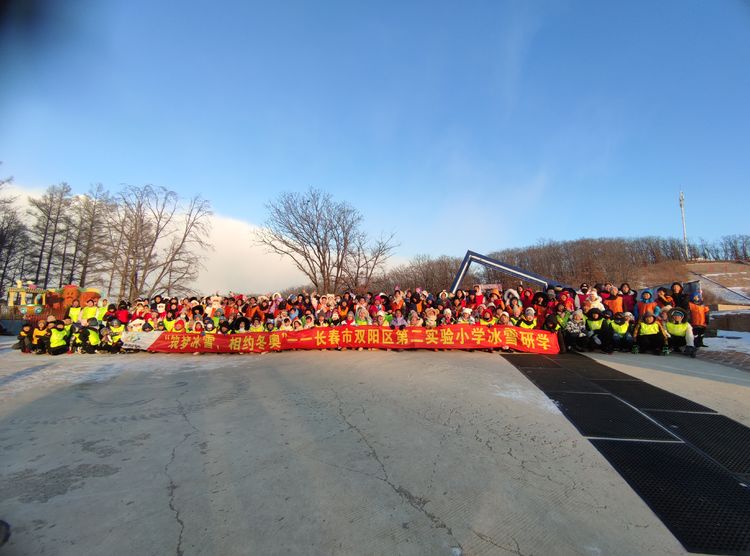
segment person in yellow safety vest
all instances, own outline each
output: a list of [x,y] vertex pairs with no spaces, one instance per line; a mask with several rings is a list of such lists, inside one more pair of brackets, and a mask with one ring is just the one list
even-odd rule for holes
[[252,321],[252,323],[249,329],[249,332],[264,332],[265,329],[262,322],[260,317],[259,316],[255,316]]
[[65,329],[65,323],[61,320],[56,320],[54,326],[50,331],[48,353],[51,355],[59,355],[68,351],[68,335]]
[[567,353],[566,345],[561,329],[562,328],[555,314],[548,314],[545,319],[542,329],[543,330],[556,334],[560,351],[560,353]]
[[99,301],[99,305],[96,311],[96,315],[97,320],[101,323],[104,319],[105,314],[108,312],[109,307],[107,299],[102,299]]
[[37,324],[32,333],[32,348],[35,353],[42,354],[46,352],[48,345],[50,332],[47,321],[41,318],[37,323]]
[[602,317],[602,311],[595,307],[590,309],[586,315],[586,332],[588,339],[588,348],[590,352],[597,348],[601,348],[605,342],[605,337],[608,330]]
[[66,332],[70,338],[72,326],[74,321],[72,321],[70,317],[65,317],[63,320]]
[[87,321],[87,326],[83,328],[80,334],[81,342],[81,348],[84,353],[92,354],[98,351],[101,346],[101,338],[99,332],[99,322],[94,316]]
[[694,334],[691,324],[686,321],[686,314],[684,310],[680,308],[676,308],[669,312],[669,319],[666,324],[666,328],[668,335],[668,344],[669,348],[676,352],[681,352],[683,347],[685,348],[685,354],[695,358],[696,352],[694,345]]
[[214,325],[213,320],[209,319],[207,319],[205,323],[204,334],[215,334],[217,333],[217,329]]
[[535,316],[536,312],[533,308],[529,307],[524,311],[523,316],[518,322],[517,326],[520,328],[529,329],[536,329],[538,324]]
[[667,339],[667,333],[660,322],[656,319],[653,312],[646,311],[635,325],[633,334],[635,343],[632,349],[633,353],[646,352],[651,352],[657,355],[668,355],[666,339]]
[[74,323],[70,326],[68,342],[69,346],[69,351],[73,352],[80,353],[82,345],[81,334],[82,326],[78,323]]
[[170,310],[166,312],[166,314],[162,322],[163,322],[165,330],[169,332],[173,331],[175,324],[177,320],[174,315],[174,312]]
[[126,327],[117,318],[113,318],[108,322],[109,335],[108,350],[113,353],[116,353],[120,351],[122,344],[121,337]]
[[492,312],[489,310],[485,310],[481,315],[479,320],[479,324],[485,326],[490,326],[496,324],[496,319],[492,316]]
[[631,331],[631,324],[624,312],[618,312],[614,314],[614,318],[610,321],[609,325],[611,333],[611,345],[612,351],[616,350],[630,352],[632,348],[634,340]]
[[[97,307],[96,307],[93,299],[88,299],[85,305],[82,309],[80,313],[80,317],[77,321],[81,323],[83,326],[87,326],[88,323],[91,318],[97,318]],[[76,319],[73,320],[76,321]]]
[[71,306],[67,310],[66,317],[69,318],[73,322],[79,322],[80,318],[81,311],[82,309],[80,305],[80,301],[78,299],[74,299]]

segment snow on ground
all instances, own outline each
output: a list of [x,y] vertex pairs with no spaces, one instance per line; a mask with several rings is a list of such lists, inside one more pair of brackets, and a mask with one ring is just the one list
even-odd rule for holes
[[721,273],[703,273],[702,276],[711,277],[709,278],[725,277],[729,276],[734,277],[738,275],[750,275],[750,271],[742,271],[740,272],[733,272],[729,273],[725,272]]
[[750,355],[750,332],[744,332],[717,330],[717,337],[713,338],[706,337],[705,341],[709,347],[701,348],[701,351],[720,352],[732,351],[744,353]]
[[701,287],[705,295],[706,293],[710,293],[713,297],[722,301],[722,303],[744,305],[750,303],[750,291],[745,287],[734,287],[728,288],[712,282],[708,280],[701,280]]
[[496,384],[491,384],[494,388],[493,395],[503,398],[512,400],[534,406],[549,412],[555,413],[559,412],[558,406],[544,394],[540,391],[535,389],[531,389],[527,386],[511,385],[506,384],[503,386]]

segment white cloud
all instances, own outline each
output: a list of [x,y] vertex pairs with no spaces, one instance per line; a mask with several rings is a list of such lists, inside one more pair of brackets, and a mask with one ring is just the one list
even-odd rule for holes
[[46,188],[36,188],[21,186],[12,182],[5,185],[0,192],[0,196],[4,197],[15,197],[15,205],[20,209],[24,210],[29,207],[28,200],[29,196],[36,197],[43,195]]
[[214,215],[212,221],[211,242],[214,246],[214,250],[207,253],[204,262],[205,269],[202,270],[195,286],[198,291],[206,293],[217,291],[221,293],[231,291],[241,293],[251,293],[271,292],[288,287],[304,284],[308,281],[289,259],[267,253],[264,248],[253,244],[253,231],[258,227],[248,222],[219,215]]

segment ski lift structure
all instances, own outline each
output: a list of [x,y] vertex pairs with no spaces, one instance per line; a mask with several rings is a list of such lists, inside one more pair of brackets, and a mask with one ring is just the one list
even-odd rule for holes
[[527,270],[517,267],[478,253],[468,250],[463,260],[453,281],[450,290],[454,295],[472,263],[476,263],[514,277],[525,282],[529,282],[533,284],[538,285],[540,290],[546,290],[550,284],[554,284],[555,282],[545,277]]

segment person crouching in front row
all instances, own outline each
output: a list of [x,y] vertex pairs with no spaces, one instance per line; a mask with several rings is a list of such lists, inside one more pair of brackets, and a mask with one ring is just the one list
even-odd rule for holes
[[668,354],[666,340],[667,334],[662,325],[656,318],[653,312],[648,311],[644,313],[635,326],[634,331],[634,338],[635,344],[633,347],[633,353],[640,353],[650,352],[657,355]]

